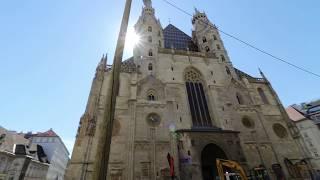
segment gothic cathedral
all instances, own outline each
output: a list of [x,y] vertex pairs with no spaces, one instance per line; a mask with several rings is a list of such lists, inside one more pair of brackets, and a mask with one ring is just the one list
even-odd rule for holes
[[[120,89],[117,98],[115,117],[108,170],[108,180],[161,180],[168,179],[170,175],[170,169],[167,157],[168,153],[173,157],[176,179],[187,180],[213,180],[217,177],[216,158],[235,160],[248,172],[255,167],[265,167],[272,180],[282,175],[290,180],[290,175],[286,167],[285,160],[303,159],[300,151],[293,139],[288,118],[278,97],[271,85],[261,71],[261,78],[253,77],[234,67],[231,62],[218,31],[214,24],[210,22],[205,13],[196,10],[192,20],[193,29],[191,37],[171,24],[163,28],[155,15],[155,11],[150,0],[144,0],[144,5],[142,13],[134,27],[136,32],[142,36],[142,42],[134,48],[132,57],[122,62],[120,78]],[[92,175],[94,161],[96,161],[97,137],[99,133],[99,124],[104,120],[102,116],[105,105],[104,99],[110,79],[111,68],[106,65],[107,58],[103,57],[96,70],[85,112],[80,121],[72,156],[66,175],[66,180],[90,180]]]

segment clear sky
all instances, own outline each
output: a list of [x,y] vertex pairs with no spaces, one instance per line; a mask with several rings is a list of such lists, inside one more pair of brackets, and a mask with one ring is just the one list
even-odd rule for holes
[[[72,148],[79,120],[85,108],[96,66],[103,53],[108,53],[108,64],[113,59],[113,55],[125,0],[23,0],[1,0],[0,5],[0,103],[0,125],[8,129],[20,131],[43,131],[53,128],[64,140],[68,148]],[[263,1],[251,0],[169,0],[187,11],[193,13],[195,7],[206,12],[211,21],[223,30],[289,61],[320,74],[319,47],[320,37],[320,2],[315,0],[297,1],[291,1],[267,0]],[[264,71],[283,102],[285,106],[292,104],[319,98],[320,79],[287,66],[247,47],[227,37],[222,36],[232,62],[234,66],[254,76],[258,76],[258,66]],[[170,22],[185,32],[190,35],[192,27],[191,18],[169,6],[161,0],[153,0],[153,5],[156,10],[156,15],[161,21],[163,28]],[[133,0],[133,4],[130,24],[131,28],[141,13],[142,5],[142,0]],[[131,50],[126,49],[125,57],[130,57]]]

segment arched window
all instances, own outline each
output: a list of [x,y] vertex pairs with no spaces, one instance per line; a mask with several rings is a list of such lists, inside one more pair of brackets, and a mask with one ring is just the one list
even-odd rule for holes
[[192,119],[193,125],[195,127],[212,127],[211,117],[210,116],[207,103],[205,92],[203,86],[203,82],[201,74],[199,72],[192,68],[189,69],[185,71],[185,79],[187,92]]
[[255,124],[253,120],[247,116],[245,116],[242,118],[242,122],[243,126],[245,126],[247,128],[254,128]]
[[225,62],[225,58],[222,54],[221,57],[222,62]]
[[207,45],[205,48],[206,52],[209,52],[210,50],[210,49]]
[[153,52],[151,48],[148,53],[149,56],[153,56]]
[[243,103],[244,105],[243,97],[240,95],[242,94],[236,93],[236,96],[238,104],[242,105]]
[[156,92],[153,90],[149,90],[147,93],[147,100],[150,101],[155,101],[156,99]]
[[202,38],[203,42],[203,43],[207,42],[207,41],[206,37],[204,37]]
[[148,26],[148,32],[152,32],[152,27],[150,26]]
[[148,70],[150,71],[154,70],[153,69],[152,63],[149,63],[148,66]]
[[161,47],[161,40],[159,40],[159,47]]
[[269,104],[269,102],[262,88],[259,88],[257,89],[261,99],[264,104]]
[[222,49],[221,48],[219,44],[216,45],[218,50]]
[[148,36],[148,42],[151,43],[152,43],[152,37],[150,36]]
[[228,75],[231,75],[230,69],[226,66],[226,71]]
[[213,36],[213,39],[216,40],[217,40],[217,38],[214,34]]

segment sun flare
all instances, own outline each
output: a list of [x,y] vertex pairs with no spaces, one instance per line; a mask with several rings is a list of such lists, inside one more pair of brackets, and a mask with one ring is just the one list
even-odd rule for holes
[[132,49],[137,45],[138,45],[140,41],[140,37],[139,34],[137,34],[133,28],[129,28],[126,36],[126,44],[128,47],[128,48]]

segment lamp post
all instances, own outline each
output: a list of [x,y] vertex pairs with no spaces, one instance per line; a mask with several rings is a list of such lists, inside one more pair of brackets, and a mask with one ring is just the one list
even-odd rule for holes
[[115,110],[116,100],[119,90],[119,80],[121,63],[123,55],[124,47],[131,7],[132,0],[126,0],[126,2],[121,24],[120,30],[117,42],[116,50],[114,56],[111,76],[106,96],[105,97],[105,110],[103,114],[103,120],[99,127],[100,133],[98,137],[98,142],[96,158],[94,164],[93,176],[92,179],[95,180],[105,180],[107,176],[111,142],[113,125]]

